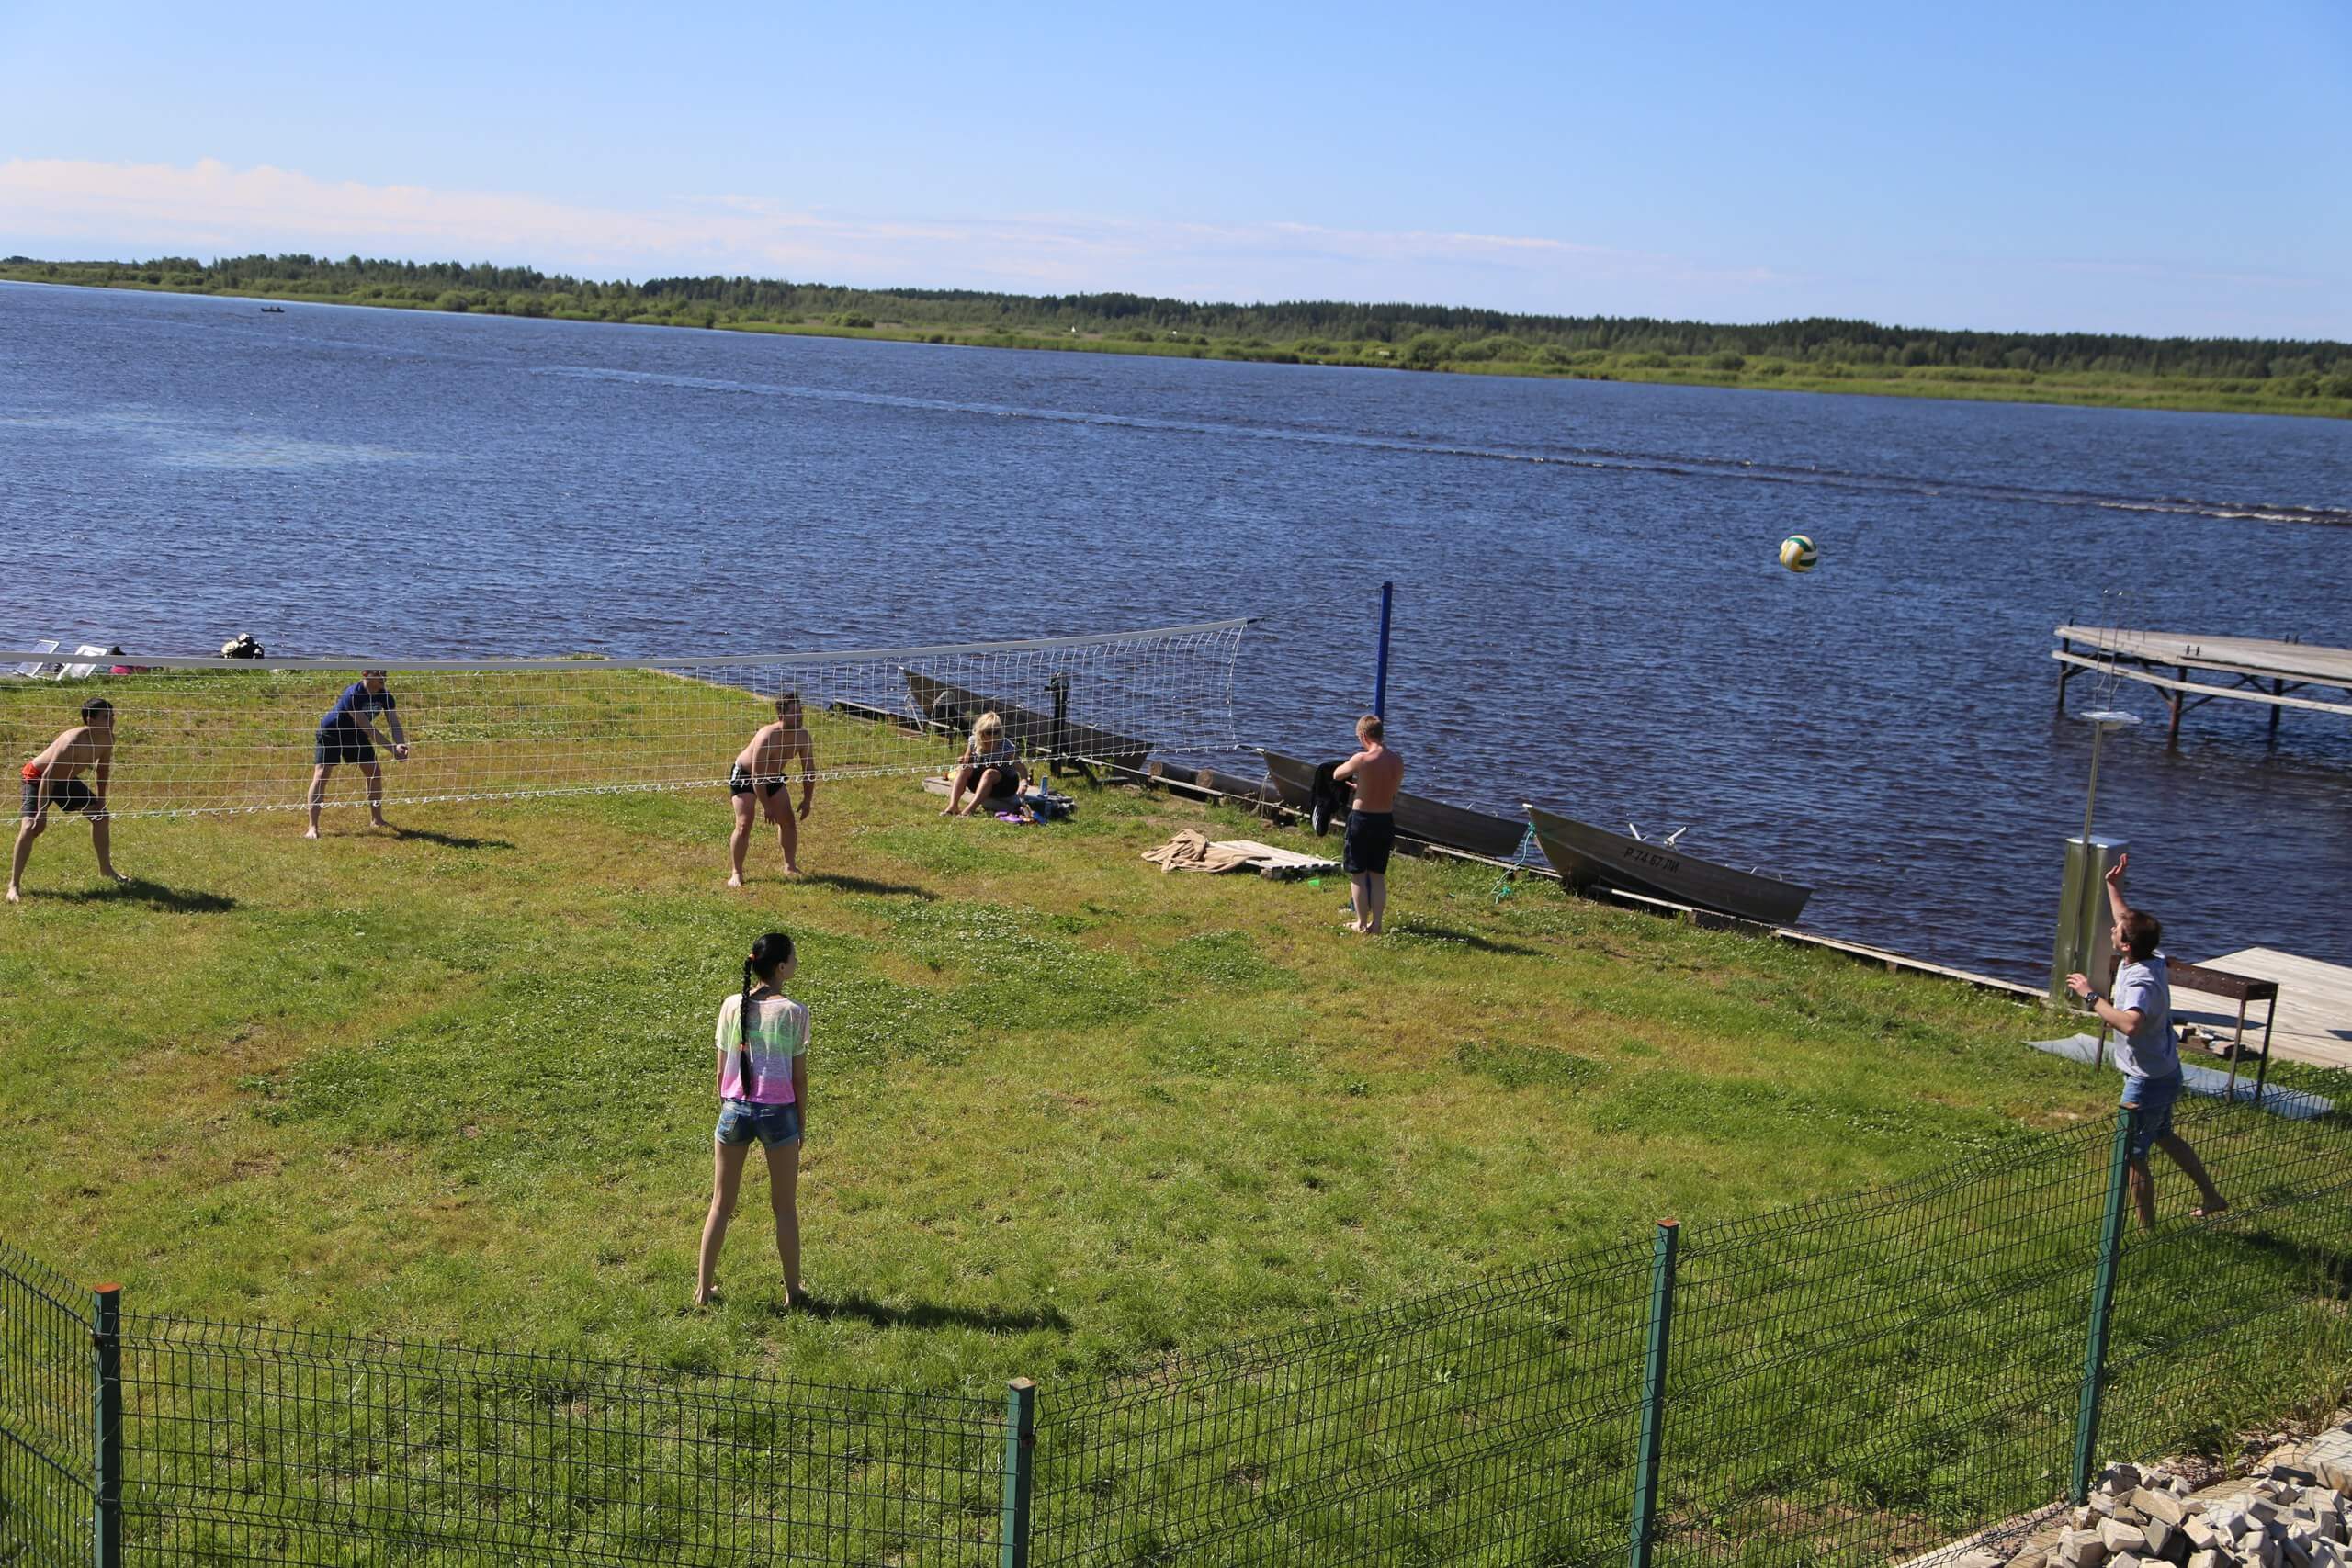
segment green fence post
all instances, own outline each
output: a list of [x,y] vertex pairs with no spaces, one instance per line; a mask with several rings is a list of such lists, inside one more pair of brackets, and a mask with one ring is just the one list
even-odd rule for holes
[[122,1568],[122,1478],[121,1448],[122,1405],[119,1340],[119,1284],[104,1282],[93,1290],[94,1405],[94,1501],[92,1538],[94,1568]]
[[1679,1222],[1668,1218],[1657,1223],[1653,1261],[1649,1322],[1634,1505],[1630,1539],[1631,1568],[1649,1568],[1653,1546],[1654,1524],[1663,1431],[1668,1359],[1674,1297]]
[[1001,1568],[1028,1568],[1030,1558],[1031,1505],[1034,1477],[1035,1386],[1032,1380],[1018,1377],[1008,1383],[1001,1536]]
[[2070,1499],[2077,1506],[2086,1500],[2099,1423],[2114,1291],[2119,1269],[2122,1229],[2129,1181],[2129,1156],[2140,1112],[2134,1106],[2119,1107],[2111,1153],[2109,1175],[2075,1433]]

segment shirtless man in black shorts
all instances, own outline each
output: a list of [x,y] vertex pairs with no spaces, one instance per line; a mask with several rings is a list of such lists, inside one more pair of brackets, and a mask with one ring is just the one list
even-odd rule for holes
[[1394,805],[1405,772],[1402,758],[1384,745],[1385,727],[1382,718],[1368,714],[1359,720],[1355,730],[1362,749],[1333,770],[1333,780],[1352,784],[1355,796],[1347,820],[1343,865],[1351,881],[1354,919],[1346,930],[1361,934],[1380,934],[1385,904],[1385,874],[1396,837]]
[[[19,885],[35,840],[46,829],[46,813],[53,806],[67,813],[83,813],[91,825],[94,849],[101,874],[118,883],[130,881],[111,865],[108,819],[105,809],[115,736],[113,707],[105,698],[93,698],[82,705],[82,723],[62,732],[22,768],[21,818],[4,899],[11,905],[20,901]],[[86,768],[92,772],[95,788],[75,776]]]
[[[813,740],[804,724],[800,696],[789,690],[775,698],[776,720],[761,728],[734,761],[728,785],[732,803],[734,825],[730,840],[732,872],[727,886],[743,886],[745,859],[756,812],[763,807],[768,820],[777,827],[786,876],[799,874],[797,860],[797,821],[807,818],[813,801],[814,773]],[[797,816],[789,807],[787,773],[797,760],[802,793]]]

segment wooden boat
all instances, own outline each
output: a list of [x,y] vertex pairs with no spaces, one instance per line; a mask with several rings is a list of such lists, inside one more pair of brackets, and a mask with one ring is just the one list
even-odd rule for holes
[[[1466,851],[1502,861],[1514,858],[1524,837],[1526,825],[1514,819],[1460,807],[1430,798],[1400,792],[1394,806],[1398,834],[1418,841]],[[1283,804],[1301,812],[1307,810],[1317,765],[1259,747]]]
[[1525,808],[1545,854],[1569,886],[1580,887],[1598,884],[1777,927],[1792,923],[1809,897],[1810,887],[1754,872],[1743,872],[1700,858],[1674,844],[1617,834],[1527,805]]
[[1071,721],[932,678],[912,670],[902,670],[916,712],[926,723],[945,726],[967,733],[981,714],[994,710],[1003,721],[1007,739],[1023,755],[1081,761],[1140,773],[1145,766],[1148,742]]

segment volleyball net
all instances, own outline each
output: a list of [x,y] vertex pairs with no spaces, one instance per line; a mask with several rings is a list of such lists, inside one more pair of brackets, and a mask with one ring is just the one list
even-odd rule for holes
[[[461,660],[367,657],[298,660],[141,659],[135,674],[58,664],[54,652],[0,650],[0,754],[22,765],[80,719],[84,703],[103,696],[114,709],[116,733],[107,810],[121,817],[303,808],[317,761],[337,762],[326,804],[355,805],[365,798],[356,763],[379,767],[388,805],[725,785],[735,760],[787,694],[800,698],[819,780],[939,772],[954,762],[981,713],[1000,714],[1009,740],[1033,763],[1069,761],[1139,772],[1148,752],[1232,750],[1234,671],[1246,618],[1147,630],[1052,638],[825,652],[625,660],[583,657]],[[366,670],[383,670],[390,705],[337,724],[327,718]],[[390,750],[395,718],[410,750],[404,761]]]

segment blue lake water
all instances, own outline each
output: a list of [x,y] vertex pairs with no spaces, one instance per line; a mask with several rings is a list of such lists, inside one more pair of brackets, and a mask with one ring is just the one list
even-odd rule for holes
[[[2066,620],[2352,645],[2352,423],[1255,366],[616,327],[166,296],[0,286],[0,643],[44,636],[193,654],[250,628],[275,652],[718,654],[1046,635],[1258,615],[1237,675],[1241,739],[1335,755],[1371,694],[1379,582],[1398,583],[1388,714],[1419,791],[1508,812],[1525,797],[1603,823],[1690,829],[1686,847],[1812,883],[1811,927],[2029,979],[2046,964],[2061,840],[2080,826],[2088,734],[2053,713],[2052,626]],[[2197,959],[2256,942],[2352,963],[2352,719],[2290,714],[2272,751],[2259,705],[2210,703],[2168,751],[2154,693],[2122,687],[2148,724],[2108,744],[2099,828],[2133,840],[2137,894],[2167,919],[2172,952]],[[1802,578],[1775,565],[1778,540],[1801,530],[1820,543],[1824,564]]]

